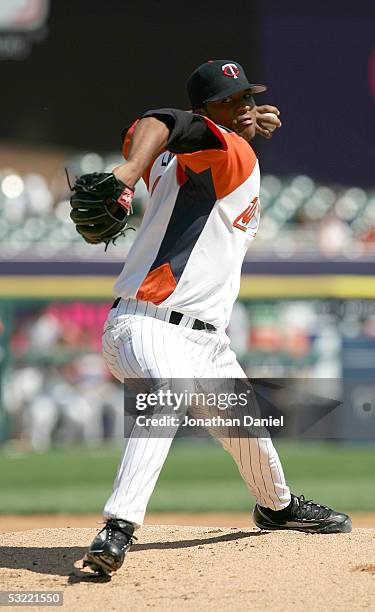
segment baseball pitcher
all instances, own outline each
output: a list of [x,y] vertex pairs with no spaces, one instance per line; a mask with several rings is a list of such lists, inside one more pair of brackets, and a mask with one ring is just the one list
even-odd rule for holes
[[[83,175],[74,184],[71,216],[80,234],[90,243],[103,242],[107,245],[124,231],[131,211],[135,186],[142,177],[148,188],[150,202],[122,271],[115,284],[115,300],[106,321],[103,339],[103,355],[112,373],[120,382],[129,379],[239,379],[247,377],[237,360],[225,331],[239,290],[243,259],[258,230],[260,211],[260,174],[258,160],[250,144],[256,133],[268,139],[281,125],[276,106],[256,105],[254,96],[266,90],[266,86],[250,83],[240,63],[230,60],[215,60],[204,63],[193,72],[187,83],[192,112],[168,108],[150,110],[135,121],[123,135],[124,162],[109,174]],[[121,566],[133,540],[134,531],[142,525],[147,506],[174,436],[140,436],[135,427],[126,439],[112,493],[104,508],[105,525],[93,541],[85,557],[85,564],[97,572],[111,573]],[[264,530],[293,529],[307,532],[330,533],[351,531],[351,520],[347,515],[293,494],[289,490],[278,455],[269,437],[223,437],[218,439],[233,458],[246,485],[256,500],[253,516],[256,525]]]

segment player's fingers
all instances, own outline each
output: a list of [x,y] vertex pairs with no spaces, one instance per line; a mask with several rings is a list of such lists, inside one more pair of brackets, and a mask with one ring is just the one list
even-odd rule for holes
[[272,133],[271,131],[261,127],[262,126],[258,125],[256,127],[256,133],[267,139],[273,138],[272,137]]
[[257,118],[257,124],[260,124],[263,128],[267,129],[268,125],[272,125],[273,129],[281,127],[282,123],[281,123],[280,119],[273,114],[271,116],[269,115],[264,116],[260,114],[261,115],[257,115],[256,120]]
[[268,112],[275,113],[276,115],[280,115],[280,111],[276,106],[270,105],[260,105],[262,106],[257,106],[257,112],[260,114]]

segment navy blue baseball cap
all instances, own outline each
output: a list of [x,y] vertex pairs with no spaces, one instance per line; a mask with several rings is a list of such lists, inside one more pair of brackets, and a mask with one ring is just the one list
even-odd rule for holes
[[188,79],[187,85],[188,93],[193,109],[199,108],[207,102],[219,100],[245,89],[250,89],[252,94],[260,93],[266,91],[267,86],[259,84],[250,84],[243,68],[238,62],[231,60],[210,60],[195,69]]

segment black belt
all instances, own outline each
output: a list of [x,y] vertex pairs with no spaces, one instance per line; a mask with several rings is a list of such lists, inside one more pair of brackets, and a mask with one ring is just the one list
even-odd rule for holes
[[[193,324],[192,329],[197,330],[203,330],[216,331],[216,328],[212,324],[204,322],[198,319],[195,319]],[[179,325],[180,322],[184,314],[174,311],[172,311],[169,319],[169,323]],[[118,297],[113,303],[111,308],[116,308],[122,298]]]

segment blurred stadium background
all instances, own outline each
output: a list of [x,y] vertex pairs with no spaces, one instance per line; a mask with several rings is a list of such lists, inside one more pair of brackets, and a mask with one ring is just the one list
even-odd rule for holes
[[[262,167],[261,203],[262,215],[259,233],[244,263],[241,293],[228,330],[239,359],[251,378],[339,379],[344,399],[336,424],[336,439],[322,442],[301,440],[297,427],[293,438],[278,444],[292,488],[349,510],[375,510],[375,220],[374,125],[375,75],[374,4],[365,0],[358,9],[334,1],[325,6],[302,7],[295,0],[238,3],[235,17],[228,16],[225,3],[208,1],[198,12],[184,10],[182,3],[175,2],[173,15],[168,2],[130,3],[79,0],[70,7],[48,0],[22,0],[0,4],[0,59],[4,92],[0,143],[0,484],[2,491],[1,512],[98,512],[110,489],[121,442],[122,416],[122,388],[109,377],[100,355],[101,330],[111,300],[111,288],[135,236],[133,231],[107,251],[84,243],[69,220],[69,193],[64,168],[73,176],[91,171],[110,171],[120,160],[120,129],[147,108],[169,106],[188,108],[184,82],[193,68],[210,57],[238,58],[254,81],[269,84],[269,93],[258,100],[279,105],[284,126],[271,142],[255,143]],[[153,510],[245,510],[249,505],[248,496],[228,457],[209,441],[177,439],[150,505]],[[143,185],[137,188],[134,226],[138,226],[148,198]],[[202,42],[192,48],[192,39]]]

